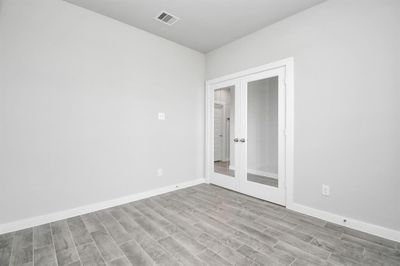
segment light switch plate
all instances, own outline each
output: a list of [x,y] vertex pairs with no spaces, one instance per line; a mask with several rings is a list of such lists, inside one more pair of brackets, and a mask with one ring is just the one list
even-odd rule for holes
[[161,112],[159,112],[158,115],[158,119],[161,120],[165,120],[165,113]]
[[157,171],[157,176],[162,176],[163,174],[163,169],[159,168]]
[[327,185],[322,185],[322,195],[327,196],[331,195],[330,194],[330,187]]

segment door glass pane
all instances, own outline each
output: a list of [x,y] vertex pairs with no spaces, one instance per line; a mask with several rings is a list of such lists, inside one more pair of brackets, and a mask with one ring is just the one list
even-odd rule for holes
[[248,83],[247,116],[247,179],[248,181],[270,186],[278,187],[278,77],[272,77],[266,79],[254,81]]
[[235,108],[234,103],[234,86],[215,90],[214,93],[214,172],[233,177],[235,176],[234,155],[233,136],[234,138],[234,112]]

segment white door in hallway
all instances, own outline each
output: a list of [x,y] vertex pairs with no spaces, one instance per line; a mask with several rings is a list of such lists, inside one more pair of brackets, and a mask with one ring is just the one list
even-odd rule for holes
[[224,117],[223,106],[222,104],[215,103],[214,106],[214,128],[215,132],[214,137],[214,161],[222,161],[223,157],[223,148],[224,134],[223,121]]

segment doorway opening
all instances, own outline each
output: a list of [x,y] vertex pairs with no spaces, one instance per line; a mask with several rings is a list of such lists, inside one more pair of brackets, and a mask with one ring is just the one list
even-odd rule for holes
[[288,182],[291,197],[291,183],[293,162],[292,158],[293,154],[292,126],[293,120],[292,109],[292,73],[293,63],[292,58],[216,79],[207,82],[207,173],[208,182],[282,205],[286,205]]
[[214,171],[221,174],[233,177],[235,176],[234,169],[234,155],[232,151],[231,153],[233,147],[231,141],[231,136],[233,131],[234,123],[231,122],[234,115],[234,96],[233,87],[224,88],[218,89],[214,91]]

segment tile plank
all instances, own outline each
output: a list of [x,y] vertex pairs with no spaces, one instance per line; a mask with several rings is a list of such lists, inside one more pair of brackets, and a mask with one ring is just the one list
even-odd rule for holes
[[179,261],[184,265],[205,265],[205,263],[198,259],[185,248],[176,241],[170,237],[167,237],[160,240],[159,241],[160,244],[171,254]]
[[58,266],[55,251],[53,245],[47,245],[49,246],[45,246],[35,249],[34,252],[34,265],[37,266]]
[[71,235],[67,224],[66,220],[51,223],[51,227],[54,244],[58,265],[61,266],[73,264],[80,264],[78,254]]
[[46,246],[51,245],[53,245],[52,237],[51,233],[51,229],[50,224],[46,224],[42,225],[34,227],[34,247],[35,249]]
[[10,263],[12,249],[14,237],[14,234],[2,234],[4,235],[0,235],[0,265],[9,265]]
[[303,261],[306,261],[311,264],[322,265],[326,264],[323,259],[320,258],[312,255],[302,249],[300,249],[285,242],[280,242],[274,246],[274,248],[285,252],[290,254],[297,259],[299,259]]
[[180,232],[173,234],[171,237],[181,244],[186,248],[193,254],[197,254],[205,250],[206,248],[205,246],[199,243],[196,239],[192,238],[183,232]]
[[113,240],[111,236],[101,231],[95,231],[97,232],[92,232],[91,235],[95,243],[103,257],[105,261],[110,261],[123,256],[124,255],[122,251],[119,247]]
[[380,245],[393,249],[396,249],[397,242],[387,239],[386,239],[366,233],[349,228],[331,223],[328,222],[325,226],[325,228],[331,229],[342,233],[368,241]]
[[160,244],[153,239],[149,238],[140,243],[140,245],[145,251],[153,260],[157,265],[173,266],[177,266],[182,265],[176,261],[168,252],[164,250]]
[[72,218],[67,219],[67,223],[69,227],[71,233],[75,244],[77,246],[84,245],[93,242],[93,241],[81,217],[77,216]]
[[120,257],[122,258],[118,258],[106,263],[107,265],[108,266],[128,266],[132,265],[128,260],[126,257]]
[[121,245],[121,248],[128,259],[132,265],[144,265],[142,266],[151,265],[155,265],[154,261],[150,258],[148,254],[134,241],[132,240]]
[[250,265],[253,263],[252,259],[249,258],[240,253],[233,249],[228,247],[224,246],[218,254],[221,257],[230,263],[234,265],[241,265],[245,266]]
[[389,248],[373,242],[363,239],[345,234],[344,233],[341,239],[345,241],[347,241],[351,243],[356,244],[363,246],[366,250],[367,251],[374,253],[378,255],[383,255],[391,258],[396,261],[400,261],[400,251],[396,249]]
[[105,228],[98,218],[96,214],[97,213],[90,213],[81,216],[82,220],[84,223],[89,233],[95,232],[99,232],[98,231],[106,233],[106,229]]
[[231,265],[233,265],[221,257],[217,254],[207,249],[206,250],[199,254],[198,257],[204,261],[207,264],[211,266],[215,266],[224,265],[228,266]]
[[78,246],[77,248],[79,256],[83,266],[89,266],[94,265],[101,266],[105,266],[105,263],[100,253],[94,243],[89,243],[87,244]]
[[135,222],[143,228],[143,230],[144,230],[156,240],[158,240],[162,238],[164,238],[169,235],[164,231],[162,230],[155,224],[149,219],[145,217],[135,218]]
[[111,236],[118,244],[123,243],[129,241],[133,239],[131,235],[124,228],[108,211],[109,210],[105,210],[96,213],[99,220],[105,227],[107,231]]
[[30,228],[22,230],[16,232],[14,238],[11,257],[10,265],[12,266],[16,266],[28,264],[32,264],[33,262],[33,228]]
[[238,249],[238,252],[249,258],[253,259],[254,261],[260,265],[280,265],[279,263],[268,256],[265,255],[255,250],[248,246],[244,245]]

